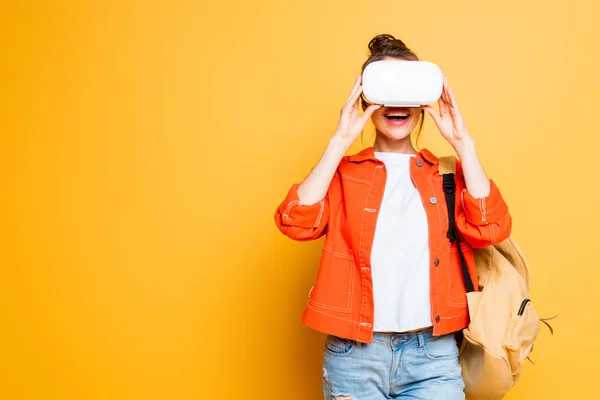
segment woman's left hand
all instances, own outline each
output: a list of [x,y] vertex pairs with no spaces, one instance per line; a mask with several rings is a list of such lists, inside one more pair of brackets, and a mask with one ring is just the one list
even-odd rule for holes
[[422,107],[431,115],[442,135],[454,148],[460,158],[467,190],[474,198],[483,198],[489,196],[491,189],[491,184],[480,163],[473,142],[467,130],[456,100],[449,85],[446,77],[444,75],[442,96],[438,100],[439,112],[430,106]]
[[457,102],[452,92],[446,76],[444,74],[443,81],[443,90],[440,99],[438,100],[439,112],[430,106],[423,106],[423,108],[434,120],[443,137],[459,152],[464,147],[463,145],[472,141],[467,130]]

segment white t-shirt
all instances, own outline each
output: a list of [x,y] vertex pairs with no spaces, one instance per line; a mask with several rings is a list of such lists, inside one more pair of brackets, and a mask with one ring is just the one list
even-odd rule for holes
[[376,157],[385,163],[387,178],[382,204],[379,211],[371,257],[371,266],[374,294],[374,330],[381,332],[402,332],[431,326],[430,297],[428,229],[426,213],[419,194],[410,176],[410,160],[413,155],[387,152],[375,152]]

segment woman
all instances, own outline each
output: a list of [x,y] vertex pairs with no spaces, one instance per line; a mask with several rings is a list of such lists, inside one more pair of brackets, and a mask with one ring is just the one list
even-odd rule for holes
[[[302,182],[293,186],[275,214],[276,224],[283,233],[296,240],[311,240],[326,235],[319,271],[302,318],[304,324],[327,334],[323,373],[323,391],[326,399],[349,399],[368,400],[398,398],[423,399],[463,399],[464,395],[456,341],[453,334],[468,325],[469,317],[463,280],[456,245],[447,239],[448,218],[437,158],[427,150],[416,151],[411,141],[411,132],[420,133],[426,112],[432,117],[443,137],[452,145],[459,157],[456,176],[456,224],[460,235],[460,244],[474,284],[478,288],[472,249],[500,242],[510,235],[511,219],[506,205],[496,186],[485,174],[450,87],[445,77],[438,112],[430,106],[407,108],[369,105],[359,117],[358,108],[362,90],[359,75],[341,114],[337,128],[321,159]],[[390,35],[377,35],[369,44],[370,56],[361,69],[372,62],[385,59],[418,60],[417,56],[401,41]],[[350,145],[361,133],[370,117],[376,127],[375,145],[351,156],[344,156]]]

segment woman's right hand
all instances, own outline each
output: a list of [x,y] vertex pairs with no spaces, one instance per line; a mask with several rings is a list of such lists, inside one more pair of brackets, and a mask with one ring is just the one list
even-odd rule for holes
[[350,144],[360,135],[369,119],[374,111],[381,107],[381,105],[371,105],[365,110],[362,116],[359,115],[359,98],[362,91],[362,76],[358,75],[357,79],[351,93],[341,111],[336,131],[335,136],[342,138]]
[[[317,164],[297,188],[297,194],[298,200],[301,205],[312,205],[322,200],[325,208],[327,201],[326,196],[330,185],[340,162],[351,145],[363,130],[372,113],[377,109],[381,107],[380,105],[373,105],[366,109],[361,117],[359,116],[358,109],[359,97],[362,91],[361,80],[362,77],[359,75],[348,99],[342,110],[335,135],[329,141],[329,143],[323,155]],[[319,232],[314,230],[314,234]],[[320,228],[324,229],[324,225]]]

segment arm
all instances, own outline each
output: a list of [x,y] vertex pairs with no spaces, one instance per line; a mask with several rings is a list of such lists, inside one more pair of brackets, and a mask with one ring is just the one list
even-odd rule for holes
[[495,184],[488,179],[478,158],[474,143],[467,130],[456,100],[445,76],[442,95],[438,102],[439,108],[439,113],[429,105],[423,108],[431,115],[443,136],[454,148],[460,159],[464,180],[457,179],[457,201],[456,220],[457,228],[468,243],[473,247],[485,247],[503,241],[510,235],[512,222],[507,206]]
[[336,135],[331,138],[327,147],[324,153],[319,161],[309,174],[297,188],[299,203],[303,205],[311,205],[323,199],[326,195],[331,182],[339,164],[349,147],[348,141]]
[[285,199],[279,206],[275,213],[275,223],[281,232],[293,239],[300,240],[311,240],[322,236],[325,232],[329,215],[330,206],[328,193],[333,190],[341,191],[341,182],[336,172],[340,162],[354,140],[359,136],[371,115],[381,105],[373,105],[366,109],[362,116],[359,116],[358,109],[359,97],[362,91],[361,77],[359,74],[350,95],[340,113],[340,117],[335,135],[331,138],[324,154],[302,183],[293,185]]
[[[473,194],[479,188],[473,186],[472,178],[467,163],[461,162],[456,170],[462,170],[462,177],[457,176],[456,223],[457,228],[465,240],[474,248],[486,247],[502,241],[510,236],[512,221],[508,208],[497,186],[483,174],[485,179],[474,183],[487,187],[487,192],[481,193],[477,196]],[[479,162],[477,170],[483,171]]]
[[334,136],[330,141],[322,157],[306,178],[299,184],[294,184],[288,193],[285,199],[278,207],[275,214],[275,222],[280,231],[287,236],[296,240],[310,240],[319,238],[324,234],[329,217],[329,192],[335,190],[341,190],[339,177],[336,170],[347,149],[345,143]]

